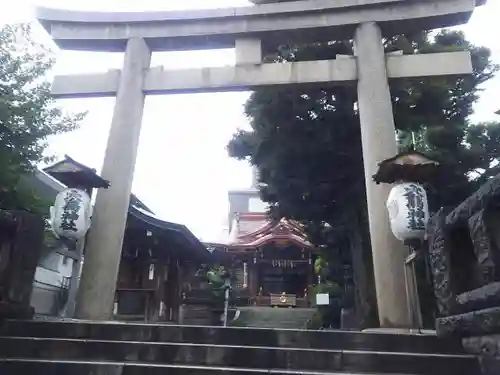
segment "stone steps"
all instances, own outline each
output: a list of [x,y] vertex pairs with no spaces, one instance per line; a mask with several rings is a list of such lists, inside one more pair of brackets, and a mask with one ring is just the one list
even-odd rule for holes
[[463,354],[458,343],[449,340],[443,341],[434,336],[421,336],[339,331],[317,331],[184,326],[116,323],[69,322],[34,322],[10,321],[0,326],[0,374],[89,375],[121,375],[158,374],[167,372],[171,374],[249,374],[262,372],[280,374],[373,374],[444,375],[479,375],[478,361],[475,357]]
[[[367,375],[359,373],[331,372],[326,372],[266,369],[248,369],[224,367],[196,366],[176,366],[164,365],[160,366],[141,363],[122,363],[104,362],[74,361],[38,361],[17,359],[5,360],[0,359],[0,373],[7,374],[40,375],[38,374],[77,375],[164,375],[225,375],[229,374],[242,375],[268,374],[283,375]],[[381,374],[371,373],[368,375],[383,375]]]
[[72,339],[8,338],[0,336],[0,358],[23,358],[49,360],[83,361],[142,362],[161,365],[224,366],[260,369],[301,369],[309,371],[380,372],[398,374],[410,369],[412,374],[431,374],[440,375],[445,367],[452,374],[466,374],[476,362],[474,357],[463,355],[441,355],[341,350],[327,350],[269,347],[230,346],[206,344],[167,343],[104,341]]
[[419,335],[383,333],[364,333],[356,331],[343,331],[339,330],[325,331],[246,328],[230,328],[198,326],[164,325],[114,322],[60,321],[9,321],[0,325],[0,336],[21,337],[56,338],[121,341],[156,342],[171,342],[201,344],[255,346],[343,350],[362,350],[388,352],[404,352],[450,354],[464,354],[460,341],[449,339],[443,339],[430,335]]

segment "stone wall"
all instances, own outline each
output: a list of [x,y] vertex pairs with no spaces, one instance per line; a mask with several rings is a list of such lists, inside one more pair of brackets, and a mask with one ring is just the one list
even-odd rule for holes
[[468,352],[479,356],[484,375],[500,374],[500,226],[498,217],[500,217],[500,175],[488,181],[475,193],[454,209],[448,212],[442,209],[433,216],[428,227],[428,252],[433,278],[433,284],[439,315],[436,324],[437,334],[441,336],[460,337],[465,348]]
[[34,277],[40,256],[44,236],[45,224],[43,219],[33,214],[22,211],[10,211],[0,210],[0,319],[11,317],[18,318],[25,318],[33,316],[33,310],[30,305]]

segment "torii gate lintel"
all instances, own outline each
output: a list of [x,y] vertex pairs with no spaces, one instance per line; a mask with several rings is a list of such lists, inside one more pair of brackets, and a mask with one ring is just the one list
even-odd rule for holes
[[[160,66],[146,69],[143,90],[146,95],[252,90],[256,88],[277,85],[322,85],[326,84],[337,85],[353,84],[357,79],[356,56],[343,56],[333,60],[299,62],[255,64],[239,63],[234,66],[168,70]],[[391,53],[386,55],[387,75],[389,79],[451,75],[466,75],[472,72],[471,60],[469,51],[407,55],[395,55]],[[114,97],[117,93],[121,70],[111,70],[104,73],[60,75],[56,75],[53,82],[52,93],[55,98],[75,98]]]

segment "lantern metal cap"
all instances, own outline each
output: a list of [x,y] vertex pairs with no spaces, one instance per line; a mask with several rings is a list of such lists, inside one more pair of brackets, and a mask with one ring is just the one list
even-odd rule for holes
[[395,156],[388,159],[384,160],[378,164],[378,170],[372,177],[377,184],[384,183],[393,183],[398,181],[422,183],[428,182],[434,178],[440,166],[439,162],[430,158],[422,153],[411,149],[411,150],[400,153]]

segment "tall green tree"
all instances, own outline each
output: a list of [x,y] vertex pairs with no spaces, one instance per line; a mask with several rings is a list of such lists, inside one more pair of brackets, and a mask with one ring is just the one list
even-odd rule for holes
[[50,95],[50,85],[45,79],[54,64],[53,54],[46,48],[34,40],[30,26],[25,24],[5,25],[0,30],[0,209],[25,209],[39,212],[42,208],[38,199],[33,195],[28,186],[23,186],[19,181],[23,174],[30,173],[37,164],[50,159],[44,153],[47,147],[47,137],[74,130],[84,114],[66,115],[55,104]]
[[[371,256],[366,213],[365,188],[356,87],[324,85],[316,88],[293,87],[260,89],[254,92],[246,104],[245,111],[250,120],[251,131],[239,130],[228,145],[229,154],[235,158],[248,160],[260,170],[262,198],[270,204],[271,213],[278,217],[284,216],[303,222],[312,240],[328,249],[326,256],[338,256],[339,251],[350,252],[354,269],[358,304],[363,304],[363,316],[374,318],[375,297],[372,282]],[[396,128],[403,148],[414,142],[416,148],[438,159],[446,166],[447,176],[430,193],[433,207],[457,204],[473,191],[476,183],[496,172],[499,156],[498,143],[500,132],[500,123],[471,124],[469,120],[473,104],[477,101],[481,84],[492,77],[497,68],[490,60],[490,50],[470,44],[461,32],[444,31],[432,37],[426,32],[410,35],[398,35],[384,40],[386,51],[402,50],[406,54],[467,50],[471,50],[474,74],[463,77],[452,77],[405,79],[390,83]],[[282,47],[277,55],[268,57],[276,62],[334,59],[338,55],[353,54],[352,41],[333,41],[326,44],[319,43],[306,45]]]

